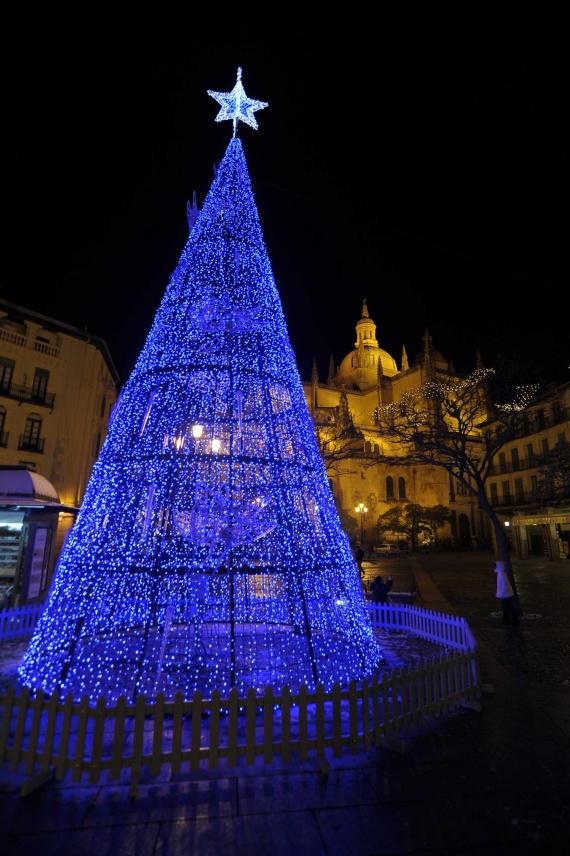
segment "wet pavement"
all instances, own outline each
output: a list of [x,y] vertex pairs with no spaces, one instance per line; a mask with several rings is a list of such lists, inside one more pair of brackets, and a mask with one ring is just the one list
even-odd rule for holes
[[215,771],[201,770],[196,778],[173,776],[165,770],[161,777],[141,782],[138,798],[131,800],[127,783],[74,784],[69,780],[48,783],[25,798],[19,797],[20,774],[0,773],[0,819],[4,852],[13,856],[43,854],[161,854],[254,854],[258,856],[375,856],[379,854],[422,854],[444,856],[517,856],[567,853],[570,833],[570,563],[537,558],[513,562],[524,617],[516,628],[502,625],[495,590],[494,558],[487,552],[457,552],[383,558],[363,565],[369,580],[378,572],[394,576],[394,591],[406,591],[413,580],[417,586],[416,605],[466,617],[477,640],[484,688],[481,712],[462,710],[429,724],[410,737],[405,755],[380,748],[365,754],[332,759],[329,776],[323,776],[315,760],[282,762]]

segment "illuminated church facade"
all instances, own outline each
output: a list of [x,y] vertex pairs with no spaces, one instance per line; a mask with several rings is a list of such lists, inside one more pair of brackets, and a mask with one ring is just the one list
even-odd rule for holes
[[[457,377],[453,365],[434,347],[431,336],[426,329],[420,351],[411,363],[403,346],[399,362],[379,345],[376,326],[364,299],[360,319],[356,322],[354,347],[336,367],[331,357],[326,382],[320,382],[315,362],[310,381],[304,382],[305,397],[320,440],[331,454],[325,454],[331,487],[338,508],[354,517],[357,523],[358,541],[362,530],[365,550],[384,540],[397,542],[397,537],[389,534],[385,538],[377,529],[378,517],[394,505],[411,503],[430,508],[437,505],[447,506],[452,514],[451,522],[438,532],[438,548],[491,546],[491,535],[488,519],[479,508],[477,499],[440,467],[413,465],[389,466],[379,461],[382,454],[398,455],[393,446],[387,447],[377,417],[379,408],[399,401],[407,390],[419,388],[435,377],[449,379]],[[362,502],[367,512],[356,511]]]

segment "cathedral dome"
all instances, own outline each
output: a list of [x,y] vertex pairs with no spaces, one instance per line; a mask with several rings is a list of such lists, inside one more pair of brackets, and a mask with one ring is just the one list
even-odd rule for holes
[[[369,316],[366,301],[364,301],[361,319],[357,322],[355,349],[345,356],[341,362],[335,377],[335,385],[342,386],[347,389],[356,389],[364,391],[377,385],[379,373],[390,378],[399,372],[394,358],[386,351],[380,348],[376,336],[376,325]],[[379,364],[381,368],[379,372]]]

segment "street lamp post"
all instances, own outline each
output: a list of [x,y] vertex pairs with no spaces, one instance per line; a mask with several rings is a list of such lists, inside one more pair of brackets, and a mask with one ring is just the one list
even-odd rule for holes
[[363,524],[364,514],[367,513],[368,509],[361,501],[355,509],[356,512],[360,514],[360,544],[363,549]]

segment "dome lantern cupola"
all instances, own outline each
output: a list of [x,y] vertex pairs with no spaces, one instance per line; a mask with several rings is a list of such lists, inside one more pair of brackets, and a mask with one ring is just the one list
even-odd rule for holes
[[362,316],[356,326],[356,335],[355,347],[357,348],[362,345],[378,348],[378,342],[376,338],[376,325],[369,315],[365,298],[363,301]]

